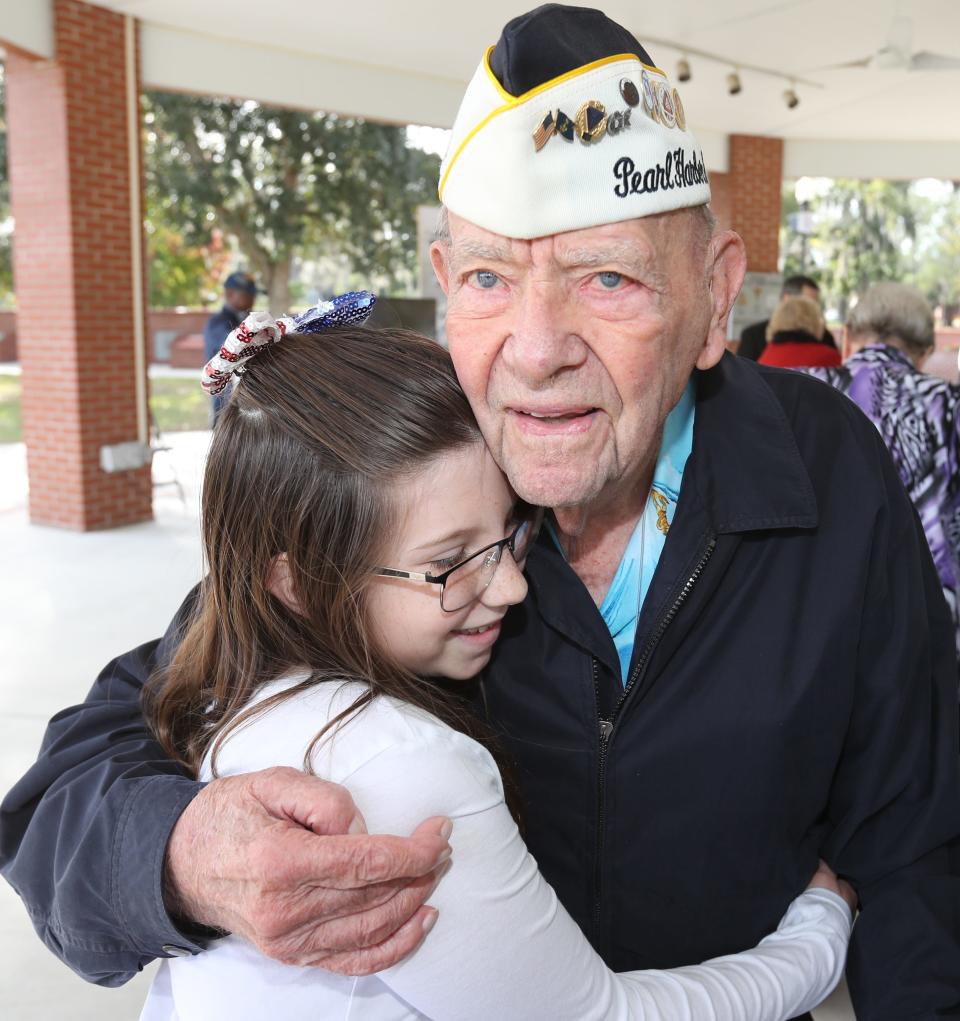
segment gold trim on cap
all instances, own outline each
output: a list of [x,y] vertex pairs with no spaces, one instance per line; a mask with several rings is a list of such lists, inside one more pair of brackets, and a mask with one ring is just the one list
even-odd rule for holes
[[475,127],[468,132],[455,151],[449,162],[438,186],[438,197],[442,203],[444,189],[452,168],[468,143],[494,118],[526,102],[530,99],[558,85],[609,64],[630,60],[635,61],[647,70],[666,77],[666,71],[644,63],[635,53],[622,53],[595,61],[565,73],[518,96],[513,96],[504,89],[490,67],[489,58],[495,46],[489,46],[484,55],[482,64],[490,81],[505,102],[485,116]]

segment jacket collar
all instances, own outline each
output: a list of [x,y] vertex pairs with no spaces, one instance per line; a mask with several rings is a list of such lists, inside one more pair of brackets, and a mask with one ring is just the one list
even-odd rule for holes
[[911,359],[905,352],[894,346],[879,341],[865,346],[859,351],[848,359],[848,365],[887,363],[894,363],[898,364],[914,373],[919,372]]
[[774,334],[770,341],[773,344],[811,344],[818,345],[823,343],[823,341],[807,331],[800,329],[794,330],[781,330]]
[[697,375],[698,387],[693,452],[686,468],[718,534],[782,528],[814,528],[818,523],[818,512],[813,487],[783,407],[767,382],[764,371],[752,362],[726,353],[716,367]]

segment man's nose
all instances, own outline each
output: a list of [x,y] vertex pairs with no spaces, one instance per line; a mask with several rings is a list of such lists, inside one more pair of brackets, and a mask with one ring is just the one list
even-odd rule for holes
[[500,609],[520,603],[526,596],[528,585],[523,573],[516,563],[509,549],[504,549],[493,577],[481,596],[482,603],[490,609]]
[[502,350],[504,364],[518,380],[531,387],[542,385],[563,370],[576,367],[582,363],[586,354],[586,346],[576,331],[571,297],[559,286],[548,283],[531,282],[521,290],[516,299],[517,304],[511,332]]

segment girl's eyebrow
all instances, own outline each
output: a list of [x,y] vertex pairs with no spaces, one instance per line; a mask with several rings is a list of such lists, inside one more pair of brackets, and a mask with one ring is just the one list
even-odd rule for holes
[[410,553],[420,553],[450,544],[456,542],[462,544],[468,536],[472,534],[469,530],[459,529],[445,535],[428,541],[411,549]]
[[[435,540],[431,540],[411,549],[410,554],[417,554],[453,543],[458,543],[465,546],[475,541],[478,548],[484,544],[480,537],[480,531],[475,528],[462,528],[453,531]],[[510,506],[504,518],[505,526],[509,525],[513,518],[517,516],[518,509],[523,505],[523,501],[516,499]]]

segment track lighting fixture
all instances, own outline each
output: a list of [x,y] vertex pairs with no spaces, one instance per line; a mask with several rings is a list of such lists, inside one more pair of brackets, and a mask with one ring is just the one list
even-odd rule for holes
[[[691,60],[705,61],[708,69],[715,68],[724,74],[728,95],[735,96],[743,92],[742,70],[750,73],[750,87],[754,90],[763,85],[759,76],[774,79],[777,87],[789,86],[782,93],[782,100],[787,108],[793,110],[800,106],[801,98],[797,91],[798,85],[804,89],[803,97],[816,94],[812,90],[824,88],[824,84],[767,66],[743,62],[734,54],[725,55],[693,47],[681,41],[652,37],[644,33],[645,42],[665,47],[677,55],[676,70],[676,82],[681,83],[692,81]],[[698,61],[698,81],[703,75],[703,68]]]

